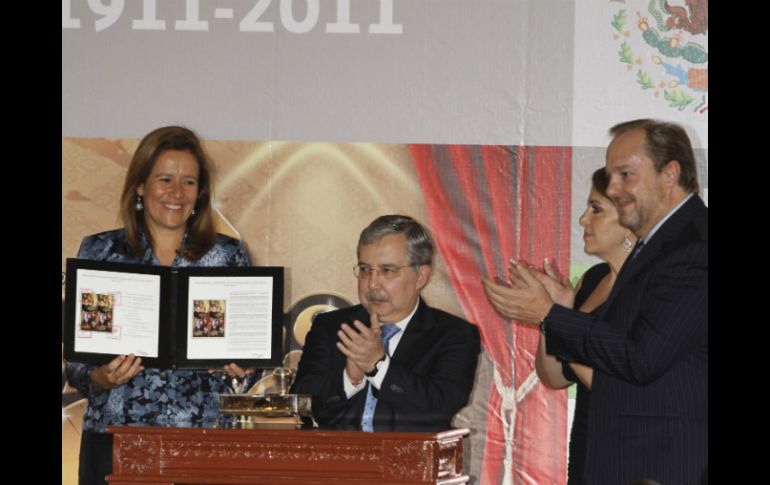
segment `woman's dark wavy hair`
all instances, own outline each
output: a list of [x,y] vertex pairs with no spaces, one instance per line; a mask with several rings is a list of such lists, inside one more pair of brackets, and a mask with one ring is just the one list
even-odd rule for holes
[[603,196],[608,199],[611,198],[607,195],[607,191],[609,183],[609,177],[608,177],[604,167],[598,169],[593,173],[592,178],[592,188],[599,192]]

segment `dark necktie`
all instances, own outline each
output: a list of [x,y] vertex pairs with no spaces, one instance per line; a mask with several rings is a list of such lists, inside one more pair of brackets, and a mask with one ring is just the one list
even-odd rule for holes
[[[377,398],[372,394],[372,384],[368,382],[367,389],[367,396],[362,417],[361,423],[363,431],[373,431],[373,418],[377,402]],[[383,344],[385,353],[390,356],[389,346],[389,342],[392,337],[401,330],[399,327],[394,324],[385,324],[381,326],[381,337]]]
[[644,241],[640,239],[635,246],[630,256],[630,260],[633,260],[639,253],[641,251],[644,244]]

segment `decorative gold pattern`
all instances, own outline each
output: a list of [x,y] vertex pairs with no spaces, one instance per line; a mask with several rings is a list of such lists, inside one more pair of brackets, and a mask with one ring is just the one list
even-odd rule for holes
[[122,438],[121,452],[118,457],[118,469],[121,474],[141,474],[158,467],[158,453],[157,446],[155,442],[142,436],[126,436]]
[[[336,485],[340,483],[379,484],[429,483],[445,485],[467,483],[469,477],[462,474],[461,439],[469,434],[469,429],[460,429],[439,433],[409,433],[290,430],[263,429],[243,430],[150,427],[142,428],[122,426],[109,428],[116,438],[116,456],[120,457],[112,476],[113,483],[154,483],[161,478],[168,483],[239,483],[302,484],[311,483]],[[126,461],[135,461],[141,465],[126,469]],[[150,454],[156,458],[148,467]],[[455,454],[445,447],[458,449]]]
[[182,441],[171,442],[165,441],[163,449],[164,457],[182,460],[196,460],[202,458],[236,460],[245,459],[283,461],[300,460],[322,463],[327,462],[347,462],[375,464],[379,461],[381,447],[372,445],[334,444],[323,445],[302,443],[274,443],[244,442],[235,447],[230,443]]
[[385,462],[387,463],[386,474],[398,479],[411,480],[428,481],[434,474],[434,470],[428,468],[428,463],[433,463],[436,449],[434,444],[420,441],[409,441],[405,442],[385,443]]

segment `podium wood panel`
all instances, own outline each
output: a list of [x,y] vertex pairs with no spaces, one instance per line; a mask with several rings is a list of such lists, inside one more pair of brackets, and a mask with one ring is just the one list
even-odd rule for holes
[[434,484],[451,485],[468,483],[468,477],[462,474],[462,438],[470,433],[466,428],[442,432],[373,432],[325,430],[229,429],[140,427],[116,426],[107,429],[114,434],[113,473],[107,477],[111,485],[135,485],[139,483],[160,485],[201,484],[261,484],[265,485],[306,484]]

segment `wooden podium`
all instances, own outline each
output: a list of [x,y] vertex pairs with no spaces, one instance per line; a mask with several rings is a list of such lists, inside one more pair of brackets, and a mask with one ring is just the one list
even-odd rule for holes
[[470,433],[466,428],[442,432],[401,432],[381,431],[375,432],[291,429],[227,429],[143,427],[113,426],[106,431],[114,433],[113,474],[106,476],[110,485],[147,484],[263,484],[268,485],[302,484],[306,485],[327,484],[466,484],[470,478],[462,474],[462,438]]

